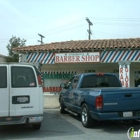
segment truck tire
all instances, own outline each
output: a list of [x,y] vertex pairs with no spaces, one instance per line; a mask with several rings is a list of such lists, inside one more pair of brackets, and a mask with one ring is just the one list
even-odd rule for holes
[[60,113],[64,114],[65,113],[66,113],[64,104],[61,96],[59,100],[60,104]]
[[83,104],[81,110],[81,117],[82,125],[87,128],[89,128],[93,126],[94,120],[91,118],[88,107],[86,104]]
[[39,130],[41,126],[41,123],[37,124],[32,124],[33,129],[35,130]]

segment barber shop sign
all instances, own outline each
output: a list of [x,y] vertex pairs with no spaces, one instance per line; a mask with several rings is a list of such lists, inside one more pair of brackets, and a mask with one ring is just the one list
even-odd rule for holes
[[90,53],[86,52],[86,53],[84,52],[82,53],[56,53],[55,56],[55,63],[76,63],[91,62],[100,62],[100,53],[98,52],[94,52]]

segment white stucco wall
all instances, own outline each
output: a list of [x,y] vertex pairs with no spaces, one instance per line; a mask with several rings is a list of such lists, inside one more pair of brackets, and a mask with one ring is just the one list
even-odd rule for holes
[[[87,63],[85,64],[60,64],[46,65],[42,65],[42,71],[47,71],[45,72],[50,71],[76,71],[77,75],[79,73],[84,73],[86,69],[87,70],[95,70],[95,72],[103,72],[114,73],[114,72],[118,74],[119,74],[118,69],[119,71],[119,67],[118,63]],[[140,66],[139,62],[135,63],[131,63],[130,66],[130,86],[133,87],[134,85],[135,71],[140,71]]]

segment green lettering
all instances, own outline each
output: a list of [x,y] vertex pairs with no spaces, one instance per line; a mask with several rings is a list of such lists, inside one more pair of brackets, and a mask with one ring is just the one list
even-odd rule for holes
[[43,74],[43,79],[49,79],[49,75],[46,73]]
[[59,77],[57,73],[55,74],[54,75],[54,79],[58,79]]
[[60,72],[59,77],[59,79],[62,79],[63,76]]
[[53,79],[53,74],[51,73],[49,77],[49,79]]
[[63,79],[66,79],[66,76],[68,75],[64,74],[63,75]]

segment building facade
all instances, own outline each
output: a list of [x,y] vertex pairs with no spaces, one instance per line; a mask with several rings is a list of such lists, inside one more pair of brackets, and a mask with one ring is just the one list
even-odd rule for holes
[[8,56],[0,55],[0,62],[6,62],[6,57]]
[[119,77],[124,87],[137,87],[140,83],[140,38],[135,38],[131,39],[121,39],[99,40],[88,40],[74,41],[60,42],[40,45],[24,47],[14,48],[13,51],[20,54],[19,62],[28,62],[32,63],[35,62],[39,62],[42,66],[41,70],[42,72],[44,83],[44,92],[51,93],[57,93],[61,90],[60,83],[65,81],[71,78],[75,74],[89,72],[101,72],[116,73]]

